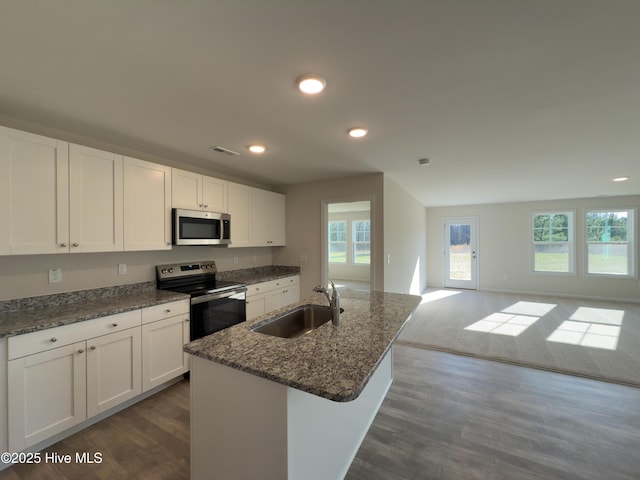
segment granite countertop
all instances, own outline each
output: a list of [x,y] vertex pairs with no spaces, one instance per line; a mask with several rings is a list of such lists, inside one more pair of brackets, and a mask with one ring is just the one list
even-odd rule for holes
[[316,395],[335,401],[345,402],[357,399],[382,359],[421,300],[420,296],[390,293],[349,290],[341,290],[341,305],[344,311],[341,315],[340,325],[335,326],[329,321],[307,335],[290,339],[275,337],[251,331],[251,327],[298,306],[311,303],[326,305],[326,298],[321,294],[316,294],[302,301],[246,322],[189,343],[184,347],[187,353],[222,364]]
[[64,294],[39,297],[32,299],[23,299],[24,307],[19,305],[11,311],[0,313],[0,337],[23,334],[31,332],[74,323],[178,300],[189,299],[189,295],[155,289],[155,281],[137,288],[121,288],[114,292],[113,289],[98,289]]
[[[5,301],[0,302],[0,337],[23,334],[138,309],[169,302],[190,298],[189,295],[155,289],[156,282],[152,281],[134,284],[109,287]],[[264,282],[279,278],[300,274],[300,267],[271,265],[221,272],[217,272],[217,279],[249,284]]]
[[258,267],[218,272],[215,277],[220,280],[231,281],[240,283],[251,284],[259,283],[295,275],[300,275],[300,267],[273,265]]

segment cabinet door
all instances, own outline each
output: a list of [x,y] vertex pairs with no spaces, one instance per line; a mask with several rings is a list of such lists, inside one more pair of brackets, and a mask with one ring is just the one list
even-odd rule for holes
[[250,192],[249,219],[250,217],[250,246],[267,246],[267,195],[268,191],[252,188]]
[[202,180],[203,189],[202,206],[204,210],[223,213],[227,213],[228,208],[227,205],[227,187],[228,182],[216,178],[204,176]]
[[273,192],[267,192],[267,222],[266,226],[267,230],[267,243],[271,246],[284,246],[286,243],[285,195]]
[[0,211],[0,254],[31,254],[68,252],[69,235],[68,162],[68,143],[45,137],[11,129],[0,126],[0,198],[2,207]]
[[282,289],[278,289],[270,292],[268,292],[266,302],[266,311],[269,312],[275,310],[284,306],[284,293]]
[[141,327],[136,327],[87,340],[87,413],[88,417],[94,416],[136,396],[141,393]]
[[147,324],[142,326],[142,390],[146,391],[178,376],[188,371],[188,354],[183,352],[183,347],[189,340],[189,314],[172,317]]
[[[7,421],[8,417],[7,402],[7,395],[0,395],[0,452],[4,452],[8,451],[7,439],[8,435],[8,428]],[[7,369],[7,342],[6,337],[0,338],[0,392],[7,392],[7,380],[8,376]]]
[[247,297],[246,302],[246,316],[247,320],[251,320],[265,314],[268,310],[266,305],[267,299],[267,294],[260,294]]
[[18,452],[86,420],[86,364],[85,341],[40,353],[8,361],[8,382],[11,387],[8,391],[9,431],[9,451]]
[[203,208],[203,194],[202,190],[203,186],[203,179],[202,175],[187,171],[176,169],[172,169],[172,207],[186,209],[199,210]]
[[242,247],[250,245],[249,233],[250,231],[250,220],[249,216],[250,206],[250,188],[239,184],[228,183],[228,212],[231,217],[231,242],[230,247]]
[[163,250],[171,248],[171,168],[165,166],[128,157],[124,157],[124,251],[153,250]]
[[69,148],[69,174],[70,252],[89,252],[122,251],[123,247],[123,169],[122,156],[108,152],[72,144]]
[[284,292],[284,296],[283,305],[287,305],[301,301],[300,300],[300,287],[299,283],[295,283],[286,287]]

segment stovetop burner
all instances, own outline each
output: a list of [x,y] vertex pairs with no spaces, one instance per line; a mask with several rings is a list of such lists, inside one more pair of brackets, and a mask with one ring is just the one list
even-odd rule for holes
[[214,261],[209,260],[200,262],[179,264],[160,265],[156,267],[157,285],[159,289],[172,291],[189,294],[192,296],[200,296],[244,286],[240,283],[225,281],[221,281],[216,279],[217,268]]

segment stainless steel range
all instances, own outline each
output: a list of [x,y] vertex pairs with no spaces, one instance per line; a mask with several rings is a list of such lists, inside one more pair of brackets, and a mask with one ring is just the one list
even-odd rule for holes
[[192,263],[162,265],[156,266],[157,286],[160,289],[189,294],[191,298],[190,339],[192,341],[242,322],[246,321],[246,285],[239,283],[216,280],[217,268],[213,260]]

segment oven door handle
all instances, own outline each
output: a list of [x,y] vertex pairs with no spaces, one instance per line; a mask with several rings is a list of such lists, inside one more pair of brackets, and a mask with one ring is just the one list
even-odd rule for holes
[[239,288],[230,290],[226,290],[218,293],[214,293],[206,295],[195,297],[191,299],[191,304],[193,305],[207,302],[213,300],[229,297],[239,293],[246,292],[248,287]]

